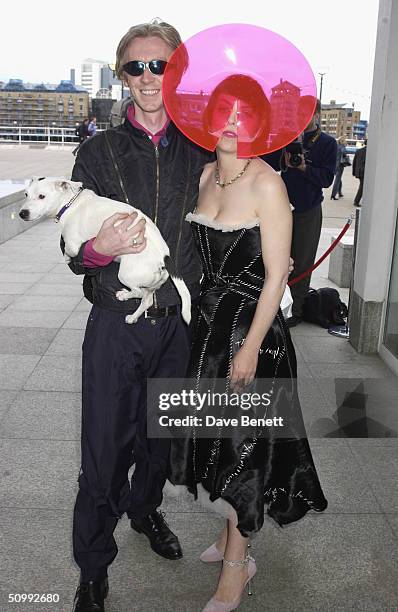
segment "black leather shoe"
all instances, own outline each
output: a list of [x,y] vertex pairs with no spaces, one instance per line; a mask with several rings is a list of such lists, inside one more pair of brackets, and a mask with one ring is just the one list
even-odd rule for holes
[[105,612],[104,604],[104,600],[107,596],[109,590],[107,578],[102,581],[92,581],[80,583],[77,589],[74,602],[73,612]]
[[330,196],[332,197],[329,199],[334,200],[338,200],[338,198],[334,196]]
[[152,550],[161,556],[168,559],[175,560],[182,558],[183,554],[180,544],[176,535],[171,531],[164,518],[165,514],[161,511],[156,511],[144,517],[135,518],[131,519],[131,526],[136,532],[145,534],[149,539]]
[[286,323],[289,328],[297,326],[298,324],[302,322],[302,318],[296,315],[292,315],[292,316],[286,319]]

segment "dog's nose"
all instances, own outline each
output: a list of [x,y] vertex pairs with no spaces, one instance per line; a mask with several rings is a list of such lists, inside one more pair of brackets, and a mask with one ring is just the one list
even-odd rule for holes
[[22,209],[19,213],[20,218],[24,220],[28,220],[29,216],[29,211],[26,209]]

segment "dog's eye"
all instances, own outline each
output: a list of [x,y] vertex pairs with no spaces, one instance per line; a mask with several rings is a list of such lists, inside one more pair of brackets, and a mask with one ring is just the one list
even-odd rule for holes
[[25,197],[28,197],[28,195],[25,191]]
[[45,195],[41,194],[37,197],[39,197],[39,199],[44,199],[45,197]]

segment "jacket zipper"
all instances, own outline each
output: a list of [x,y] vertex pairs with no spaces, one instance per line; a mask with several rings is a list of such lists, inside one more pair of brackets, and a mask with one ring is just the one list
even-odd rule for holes
[[159,168],[159,152],[157,144],[155,147],[156,167],[156,198],[154,216],[154,220],[155,226],[157,223],[158,208],[159,202],[159,184],[160,180],[159,173],[160,175]]
[[[160,179],[159,174],[160,176],[159,165],[159,152],[157,144],[156,146],[155,144],[156,169],[156,198],[155,202],[154,221],[155,225],[157,225],[157,220],[159,200],[159,187]],[[153,296],[154,300],[154,307],[157,308],[157,300],[156,291],[155,291]]]

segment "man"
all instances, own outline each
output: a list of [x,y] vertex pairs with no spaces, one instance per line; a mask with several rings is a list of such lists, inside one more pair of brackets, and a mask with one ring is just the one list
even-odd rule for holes
[[[287,189],[290,202],[294,208],[293,215],[293,230],[291,256],[294,261],[294,277],[298,276],[314,264],[322,226],[322,214],[323,188],[330,186],[333,181],[336,165],[337,145],[334,138],[321,131],[319,124],[321,106],[318,99],[312,119],[302,134],[302,144],[303,152],[300,165],[294,167],[290,162],[291,154],[285,150],[284,159],[286,167],[282,175]],[[303,306],[310,284],[311,274],[301,281],[291,286],[291,291],[293,300],[292,316],[286,320],[289,327],[294,327],[302,321]]]
[[72,152],[72,153],[75,157],[82,143],[87,139],[89,135],[88,130],[89,122],[89,118],[85,117],[83,120],[77,127],[76,130],[76,134],[78,137],[79,143]]
[[89,120],[88,129],[88,137],[91,137],[95,135],[97,131],[96,118],[95,116],[91,116]]
[[[139,300],[117,301],[115,292],[123,288],[118,279],[118,264],[114,260],[119,254],[138,253],[145,247],[144,221],[130,228],[137,215],[115,214],[104,223],[97,236],[83,245],[70,266],[75,273],[85,275],[83,285],[85,295],[94,304],[88,320],[83,346],[82,455],[79,489],[74,512],[73,539],[74,557],[82,572],[75,599],[75,612],[103,611],[108,588],[107,569],[118,553],[113,534],[118,520],[126,511],[134,530],[147,536],[154,552],[169,559],[180,559],[182,552],[177,537],[172,533],[159,510],[168,466],[169,440],[146,439],[146,378],[183,378],[189,357],[189,334],[181,316],[179,297],[170,278],[155,294],[154,305],[133,325],[127,325],[123,318],[137,308]],[[132,27],[118,45],[116,71],[129,87],[133,100],[126,119],[121,125],[88,139],[79,151],[71,177],[98,194],[136,206],[155,221],[167,243],[177,270],[188,286],[193,302],[198,296],[201,271],[189,224],[185,222],[185,215],[195,207],[201,171],[209,156],[185,138],[168,119],[163,105],[161,88],[164,69],[172,52],[181,42],[178,32],[167,23],[159,22]],[[135,469],[130,485],[127,473],[134,462]]]
[[358,190],[354,200],[354,205],[357,207],[361,207],[361,202],[363,191],[363,186],[365,170],[366,159],[367,139],[364,142],[364,146],[356,151],[353,161],[352,170],[353,176],[359,179],[360,183],[359,184]]

